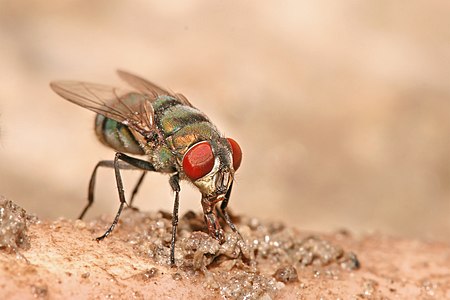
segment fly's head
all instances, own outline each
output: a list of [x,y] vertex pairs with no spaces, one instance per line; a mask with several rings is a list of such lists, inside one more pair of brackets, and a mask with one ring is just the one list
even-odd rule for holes
[[210,235],[220,241],[224,239],[223,232],[216,217],[214,210],[215,204],[223,200],[228,201],[230,194],[235,172],[239,168],[242,158],[242,152],[237,142],[230,138],[220,138],[212,140],[199,142],[190,147],[183,157],[183,169],[185,174],[198,189],[202,194],[202,203],[205,219]]
[[185,174],[200,191],[203,199],[216,202],[223,200],[232,184],[235,172],[239,168],[242,157],[242,152],[237,142],[230,138],[220,138],[210,141],[203,141],[195,144],[189,148],[183,158],[183,169]]

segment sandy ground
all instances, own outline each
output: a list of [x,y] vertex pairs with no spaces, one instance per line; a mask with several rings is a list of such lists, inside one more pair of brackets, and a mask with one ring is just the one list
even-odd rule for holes
[[[3,234],[0,246],[0,279],[1,295],[3,299],[167,299],[408,299],[450,299],[450,244],[388,237],[383,235],[354,236],[350,233],[342,231],[328,235],[298,231],[281,223],[263,222],[254,218],[239,217],[237,224],[243,236],[244,242],[228,233],[226,244],[220,245],[204,233],[191,230],[202,218],[191,213],[181,219],[176,251],[176,266],[169,267],[168,260],[169,243],[164,242],[166,234],[170,236],[170,220],[161,213],[145,213],[127,209],[117,230],[106,240],[97,243],[94,239],[109,224],[105,217],[89,223],[63,219],[52,222],[29,219],[19,207],[12,208],[3,202],[0,228]],[[13,237],[6,243],[5,236]]]

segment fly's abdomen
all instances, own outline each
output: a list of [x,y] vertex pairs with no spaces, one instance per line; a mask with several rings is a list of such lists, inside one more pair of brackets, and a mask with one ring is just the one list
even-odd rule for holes
[[97,114],[95,122],[95,129],[97,136],[101,142],[105,145],[114,149],[119,152],[123,152],[132,154],[141,155],[145,154],[143,150],[134,136],[128,127],[118,122],[99,114]]

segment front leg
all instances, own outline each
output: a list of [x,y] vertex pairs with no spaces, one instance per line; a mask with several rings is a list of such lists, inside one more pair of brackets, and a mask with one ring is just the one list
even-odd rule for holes
[[170,185],[175,194],[174,205],[172,219],[172,236],[171,240],[170,259],[170,265],[173,266],[175,265],[175,246],[177,230],[178,222],[179,199],[180,186],[179,183],[179,174],[177,173],[170,177],[169,182]]
[[232,221],[226,209],[229,201],[232,189],[233,184],[232,182],[225,196],[225,198],[222,202],[220,207],[223,215],[223,217],[226,222],[232,230],[233,232],[238,233],[242,240],[242,237]]
[[219,241],[221,244],[225,242],[225,239],[224,232],[219,223],[219,221],[214,211],[214,208],[217,202],[218,201],[210,201],[206,198],[202,198],[201,203],[203,208],[204,218],[208,229],[209,235]]

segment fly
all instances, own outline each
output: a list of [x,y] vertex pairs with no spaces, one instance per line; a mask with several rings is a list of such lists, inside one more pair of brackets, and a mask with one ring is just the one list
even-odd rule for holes
[[[222,216],[232,231],[238,233],[226,210],[229,201],[235,174],[241,163],[242,157],[241,148],[235,140],[223,137],[207,116],[192,105],[183,95],[168,91],[138,76],[119,70],[118,75],[133,88],[129,90],[97,84],[75,81],[55,81],[50,84],[51,88],[64,99],[97,113],[95,121],[95,131],[99,141],[116,151],[114,160],[104,160],[97,163],[91,176],[88,192],[88,202],[80,216],[81,220],[93,203],[97,168],[102,167],[114,168],[120,203],[119,208],[111,225],[102,236],[98,237],[97,241],[103,240],[112,232],[116,225],[126,202],[120,170],[131,169],[143,171],[132,193],[130,205],[148,171],[168,174],[170,186],[174,193],[174,203],[172,219],[172,232],[170,256],[170,264],[175,265],[175,245],[177,230],[180,186],[178,181],[186,180],[194,184],[200,192],[205,222],[210,236],[223,243],[225,239],[224,232],[219,223],[216,207],[219,201]],[[136,158],[128,154],[146,156],[146,159]]]

